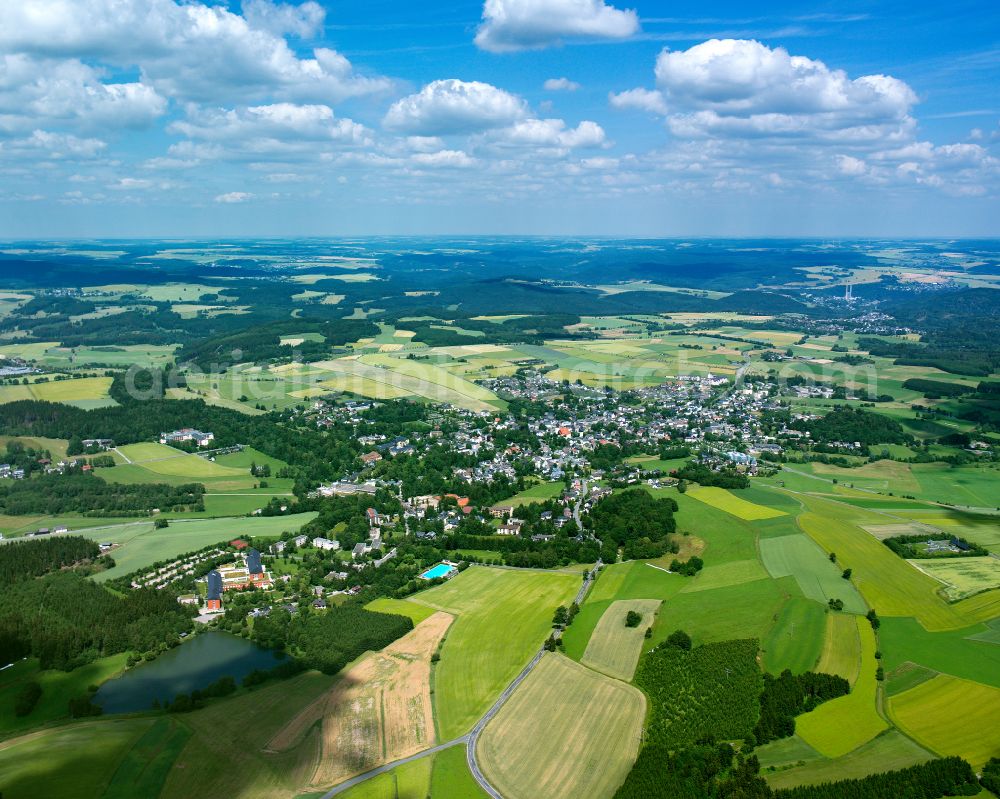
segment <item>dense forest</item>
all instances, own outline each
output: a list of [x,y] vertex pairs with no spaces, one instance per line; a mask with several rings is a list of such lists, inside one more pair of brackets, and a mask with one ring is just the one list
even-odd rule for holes
[[0,484],[0,513],[11,515],[80,513],[91,516],[119,516],[146,515],[155,508],[164,511],[203,511],[204,485],[193,483],[176,486],[159,483],[124,484],[107,482],[94,474],[71,469],[62,474],[48,474],[29,479]]
[[899,422],[886,416],[861,409],[846,407],[840,407],[816,420],[800,420],[792,422],[790,427],[810,432],[813,442],[820,444],[828,444],[832,442],[858,442],[863,446],[878,444],[906,444],[912,439],[903,429]]
[[101,552],[97,542],[78,536],[58,536],[58,537],[15,541],[10,542],[0,547],[0,587],[5,587],[17,582],[34,578],[55,570],[97,558]]
[[709,737],[725,740],[744,739],[752,733],[760,715],[759,697],[762,691],[762,676],[757,662],[758,642],[752,639],[705,644],[691,649],[663,644],[642,656],[633,681],[649,698],[648,721],[646,739],[649,745],[677,749]]
[[286,651],[306,666],[331,674],[338,672],[349,662],[367,650],[378,651],[414,628],[412,620],[404,616],[368,611],[355,604],[329,607],[323,614],[313,614],[303,609],[293,617],[286,609],[274,608],[270,614],[256,619],[253,630],[253,639],[262,646]]
[[625,557],[657,557],[671,550],[671,537],[676,531],[676,521],[673,516],[678,506],[674,500],[666,498],[655,499],[644,489],[630,489],[604,498],[593,507],[585,524],[598,531],[603,544],[602,555],[608,554],[607,562],[616,562],[618,547],[624,547]]
[[41,667],[68,670],[105,656],[127,651],[146,652],[160,649],[178,642],[180,634],[192,630],[192,620],[189,612],[180,606],[169,590],[141,589],[119,596],[75,572],[56,572],[31,580],[17,582],[0,590],[0,650],[9,661],[30,655],[39,658]]

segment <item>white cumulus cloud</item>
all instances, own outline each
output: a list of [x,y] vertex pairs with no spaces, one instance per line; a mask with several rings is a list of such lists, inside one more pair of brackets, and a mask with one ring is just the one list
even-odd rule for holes
[[639,19],[635,10],[621,10],[607,4],[602,0],[485,0],[482,15],[482,21],[475,38],[475,43],[482,49],[494,52],[505,52],[548,47],[573,38],[602,39],[621,39],[629,37],[639,30]]
[[250,2],[247,18],[218,5],[170,0],[22,0],[0,3],[0,49],[7,52],[69,58],[89,58],[121,67],[139,67],[144,81],[166,96],[202,102],[222,102],[274,95],[286,100],[330,102],[387,89],[388,80],[358,75],[344,56],[328,48],[314,48],[311,58],[300,58],[288,45],[282,34],[286,32],[301,34],[315,29],[322,17],[310,2],[296,8],[264,2]]
[[609,101],[612,107],[620,109],[631,109],[640,110],[659,115],[667,115],[667,107],[663,95],[658,91],[641,88],[636,88],[618,93],[609,93]]
[[573,81],[565,77],[553,78],[548,79],[544,82],[543,87],[546,91],[576,91],[582,86],[577,82]]
[[432,81],[419,92],[400,99],[391,106],[384,118],[383,124],[390,130],[421,136],[433,136],[479,132],[508,125],[528,115],[526,103],[520,98],[490,84],[476,81],[468,82],[454,79]]

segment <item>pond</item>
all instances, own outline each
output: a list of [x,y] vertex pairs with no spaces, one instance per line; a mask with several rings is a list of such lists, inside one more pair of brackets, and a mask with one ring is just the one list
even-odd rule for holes
[[284,654],[260,648],[245,639],[221,631],[211,631],[201,634],[170,650],[151,662],[137,666],[119,677],[105,682],[94,696],[93,702],[102,707],[105,713],[122,713],[149,710],[155,698],[162,704],[171,701],[179,694],[188,694],[196,689],[203,689],[223,676],[232,676],[238,684],[244,676],[257,669],[270,670],[284,658]]

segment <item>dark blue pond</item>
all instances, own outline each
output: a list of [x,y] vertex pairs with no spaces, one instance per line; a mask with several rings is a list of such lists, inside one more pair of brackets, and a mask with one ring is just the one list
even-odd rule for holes
[[196,689],[203,689],[223,676],[231,676],[239,683],[244,676],[257,669],[269,669],[278,664],[285,655],[261,648],[244,639],[224,632],[210,631],[199,635],[162,655],[152,662],[138,666],[122,675],[103,684],[96,693],[93,701],[102,707],[105,713],[121,713],[148,710],[156,698],[161,704],[171,701],[179,694],[188,694]]

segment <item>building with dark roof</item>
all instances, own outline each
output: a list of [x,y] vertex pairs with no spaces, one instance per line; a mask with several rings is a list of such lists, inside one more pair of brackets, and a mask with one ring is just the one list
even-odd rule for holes
[[221,610],[221,600],[223,589],[223,580],[219,571],[213,569],[207,576],[207,610]]
[[263,570],[260,552],[253,547],[246,552],[246,563],[249,575],[262,574]]

